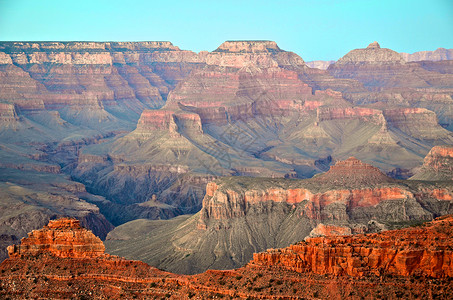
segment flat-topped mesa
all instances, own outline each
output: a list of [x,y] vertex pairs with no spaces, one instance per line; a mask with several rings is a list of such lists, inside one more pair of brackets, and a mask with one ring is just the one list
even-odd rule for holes
[[334,64],[329,67],[329,69],[333,68],[335,65],[354,64],[362,64],[383,65],[404,64],[405,61],[401,55],[397,52],[390,49],[385,48],[381,48],[377,42],[372,42],[374,43],[369,44],[367,48],[357,49],[351,51],[341,58]]
[[255,41],[227,41],[222,44],[215,50],[212,52],[225,52],[246,53],[275,52],[285,52],[279,48],[276,42],[272,41],[268,41],[264,40],[260,41],[259,40]]
[[0,42],[0,51],[3,51],[7,53],[21,52],[26,51],[27,53],[34,52],[48,51],[61,52],[84,51],[90,52],[104,51],[135,50],[149,51],[156,50],[180,50],[179,47],[175,46],[169,41],[153,41],[131,42],[88,42],[84,41],[62,42],[34,42]]
[[331,166],[329,171],[313,178],[314,181],[322,183],[346,185],[351,186],[366,185],[371,186],[375,184],[390,182],[395,181],[383,173],[377,168],[369,164],[366,164],[354,157],[351,157],[343,161],[338,161],[335,165]]
[[90,231],[80,226],[80,221],[72,218],[62,218],[62,219],[50,221],[48,225],[39,230],[35,230],[29,233],[28,237],[22,239],[20,245],[12,245],[7,248],[10,258],[20,257],[35,256],[49,254],[53,256],[64,258],[96,258],[104,255],[105,247],[101,240]]
[[371,122],[375,124],[382,125],[386,122],[383,115],[381,110],[359,107],[324,107],[322,106],[317,108],[317,122],[341,119],[357,119],[368,122]]
[[213,66],[228,67],[236,68],[251,73],[259,72],[263,69],[274,69],[280,67],[298,67],[306,65],[304,61],[300,56],[292,52],[288,52],[280,49],[275,42],[271,41],[226,41],[215,50],[206,54],[205,60],[206,64]]
[[176,112],[172,110],[144,110],[142,113],[137,125],[137,130],[144,131],[149,131],[154,134],[152,131],[159,130],[168,131],[170,135],[174,137],[179,136],[179,130],[183,130],[201,134],[203,133],[202,127],[201,120],[199,115],[195,113],[185,112]]
[[166,110],[144,110],[141,115],[140,119],[138,120],[137,129],[145,129],[143,130],[151,129],[164,130],[169,128],[172,122],[174,123],[173,119],[174,111]]

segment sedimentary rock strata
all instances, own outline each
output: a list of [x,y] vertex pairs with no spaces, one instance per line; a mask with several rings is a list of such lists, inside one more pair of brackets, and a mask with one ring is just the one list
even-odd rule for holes
[[[212,298],[243,299],[252,297],[262,299],[299,299],[301,291],[306,297],[323,298],[401,297],[405,298],[450,297],[453,293],[451,285],[452,269],[451,239],[453,219],[449,216],[419,227],[377,234],[310,239],[283,249],[270,249],[266,252],[256,253],[250,263],[238,269],[221,271],[211,270],[192,276],[178,275],[162,271],[138,261],[132,261],[103,253],[102,243],[73,219],[60,219],[33,233],[18,247],[11,248],[11,257],[0,264],[0,293],[2,297],[14,299],[44,297],[49,299],[76,298],[109,298],[113,299],[130,298],[146,299],[163,297],[173,299],[193,298]],[[58,236],[50,241],[43,236]],[[19,255],[18,249],[24,250]]]
[[348,275],[358,277],[387,274],[403,276],[417,275],[438,278],[453,277],[453,253],[451,243],[453,218],[447,217],[414,228],[364,235],[358,235],[342,237],[331,237],[309,238],[302,242],[283,249],[269,250],[265,252],[255,254],[252,263],[260,265],[277,266],[300,272],[313,272],[319,274]]

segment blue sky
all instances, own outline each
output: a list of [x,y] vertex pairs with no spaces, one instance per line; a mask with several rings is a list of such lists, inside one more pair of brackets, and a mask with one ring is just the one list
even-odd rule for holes
[[212,51],[225,40],[275,40],[282,49],[295,52],[306,60],[336,60],[352,49],[365,47],[373,41],[378,41],[384,47],[400,52],[412,52],[426,50],[434,50],[439,47],[453,48],[453,0],[282,0],[278,1],[254,0],[194,0],[190,1],[100,0],[80,0],[76,1],[62,0],[0,0],[0,40],[72,41],[76,40],[93,41],[130,41],[167,40],[183,49],[198,51],[205,50]]

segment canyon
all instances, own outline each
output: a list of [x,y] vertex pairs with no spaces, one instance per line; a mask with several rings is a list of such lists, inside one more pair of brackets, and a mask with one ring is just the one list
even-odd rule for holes
[[[448,51],[420,54],[411,58],[373,42],[366,48],[353,50],[324,70],[313,68],[295,53],[283,50],[274,41],[226,41],[213,51],[194,52],[181,49],[169,42],[0,42],[0,220],[0,261],[6,258],[8,244],[17,243],[30,231],[40,228],[52,219],[65,216],[75,218],[106,242],[107,248],[120,254],[133,239],[137,246],[131,255],[164,268],[187,273],[200,272],[210,268],[235,268],[249,261],[254,253],[270,248],[285,247],[306,237],[334,233],[360,233],[392,228],[450,213],[451,178],[447,151],[442,150],[453,144],[453,99],[453,70]],[[150,243],[167,241],[172,237],[178,247],[147,250]],[[158,231],[155,236],[136,241],[130,232],[135,227],[139,235],[151,228]],[[229,239],[236,235],[242,237],[228,250]],[[211,252],[202,264],[194,268],[204,252]],[[352,178],[347,173],[352,168],[355,172]],[[177,269],[171,267],[184,260]],[[243,252],[240,243],[248,245]]]
[[167,222],[146,220],[136,220],[117,227],[107,235],[105,244],[109,253],[143,261],[159,268],[178,273],[191,274],[203,272],[210,268],[219,269],[240,267],[252,259],[252,254],[270,248],[281,248],[310,237],[329,235],[361,234],[399,228],[426,221],[442,215],[453,213],[453,187],[449,181],[396,180],[385,175],[377,168],[351,157],[330,167],[329,171],[309,179],[282,179],[239,177],[223,177],[207,184],[202,209],[196,215],[179,217]]
[[232,270],[210,270],[197,275],[180,275],[159,270],[139,261],[133,261],[104,253],[103,243],[89,231],[81,227],[79,220],[67,218],[52,221],[41,229],[34,231],[18,245],[9,247],[10,258],[0,263],[0,296],[12,299],[44,297],[49,299],[74,298],[136,298],[140,299],[164,297],[170,299],[211,298],[242,299],[250,298],[269,299],[299,299],[302,293],[308,299],[326,299],[400,297],[407,299],[426,298],[451,298],[453,292],[451,282],[453,274],[451,237],[453,228],[453,217],[449,215],[415,227],[372,234],[338,237],[312,238],[283,249],[270,249],[264,252],[254,254],[253,258],[246,266]]

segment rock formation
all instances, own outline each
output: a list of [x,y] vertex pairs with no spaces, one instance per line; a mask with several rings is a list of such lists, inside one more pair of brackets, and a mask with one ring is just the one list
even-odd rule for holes
[[400,54],[407,62],[416,61],[434,61],[449,60],[453,60],[453,49],[437,48],[439,49],[437,49],[433,51],[423,51],[415,52],[411,54],[407,53],[400,53]]
[[[377,168],[353,158],[338,162],[327,172],[310,179],[300,180],[236,177],[224,178],[208,183],[201,211],[190,218],[175,219],[165,230],[165,224],[156,224],[152,221],[127,224],[116,228],[107,238],[106,244],[109,252],[144,261],[173,272],[190,273],[205,271],[208,267],[221,269],[238,267],[251,259],[252,253],[266,249],[284,247],[308,236],[337,233],[342,234],[374,232],[420,221],[430,220],[437,216],[452,213],[453,190],[450,183],[430,183],[414,181],[400,181],[387,177]],[[132,229],[142,228],[143,233],[132,237],[128,232]],[[171,240],[173,244],[166,246],[156,246],[161,240]],[[124,246],[134,244],[135,251],[131,252],[126,251]],[[165,262],[157,258],[165,255]]]
[[411,179],[416,180],[427,180],[431,181],[444,180],[450,181],[453,180],[453,146],[437,146],[432,148],[426,157],[425,157],[423,165]]
[[254,254],[252,263],[257,265],[276,266],[302,273],[311,272],[319,274],[346,275],[358,277],[390,275],[407,276],[413,275],[437,278],[453,277],[453,252],[451,246],[451,239],[453,232],[453,218],[450,216],[416,227],[399,230],[386,231],[381,233],[340,237],[329,237],[309,238],[304,241],[283,249],[272,249],[265,252]]
[[374,42],[370,44],[365,48],[353,50],[338,60],[335,64],[336,65],[361,64],[373,64],[377,65],[388,64],[392,65],[397,64],[404,64],[405,60],[401,56],[400,54],[392,50],[385,48],[381,48],[378,42]]
[[0,297],[16,299],[44,297],[48,299],[91,298],[109,298],[113,299],[132,298],[145,299],[162,297],[171,299],[204,298],[244,299],[248,298],[271,299],[281,298],[298,299],[301,293],[308,297],[325,299],[401,297],[409,299],[416,298],[451,298],[453,292],[451,281],[453,274],[451,242],[453,218],[449,216],[418,227],[376,234],[311,239],[282,249],[270,249],[265,252],[255,254],[251,263],[238,269],[221,271],[209,270],[204,273],[191,276],[168,273],[149,266],[144,263],[104,254],[102,242],[72,219],[60,219],[39,230],[32,233],[18,246],[11,248],[11,257],[0,264]]
[[[453,144],[453,115],[451,94],[452,70],[450,62],[403,62],[400,54],[373,43],[368,48],[354,50],[325,70],[310,68],[298,54],[282,49],[273,41],[227,41],[213,51],[196,53],[180,49],[169,42],[0,42],[0,150],[1,184],[13,184],[27,191],[23,199],[21,189],[7,190],[8,200],[0,233],[6,235],[5,240],[18,240],[29,231],[57,216],[75,216],[102,237],[112,227],[103,217],[116,226],[138,218],[165,219],[185,213],[195,213],[201,209],[207,183],[223,176],[243,176],[281,178],[308,178],[329,168],[333,160],[343,160],[353,156],[373,164],[389,174],[409,176],[433,145]],[[219,215],[242,214],[248,209],[227,209],[219,205],[211,210]],[[355,199],[352,203],[354,208],[368,192],[343,193]],[[277,203],[283,216],[294,208],[283,200]],[[305,236],[318,225],[320,217],[299,231]],[[344,211],[330,207],[326,213],[333,218],[342,218]],[[281,243],[263,237],[260,248]],[[445,209],[441,204],[430,211],[430,217]],[[330,197],[325,191],[311,191],[317,197]],[[277,216],[269,232],[282,220]],[[208,226],[197,220],[195,227]],[[307,208],[307,216],[318,211]],[[232,261],[244,261],[241,254]],[[267,190],[269,199],[278,199]],[[68,182],[68,176],[80,183]],[[273,208],[265,206],[255,212]],[[287,186],[276,186],[286,192]],[[380,190],[381,195],[391,192]]]
[[104,254],[105,248],[101,240],[90,232],[80,226],[80,221],[76,219],[63,218],[58,220],[50,221],[49,224],[42,229],[31,232],[27,238],[23,238],[20,245],[13,245],[8,247],[8,253],[11,258],[26,256],[38,256],[44,254],[49,254],[57,257],[68,258],[95,258]]

